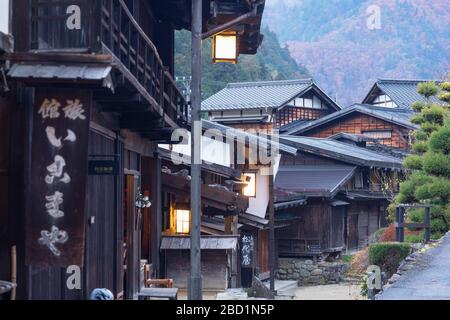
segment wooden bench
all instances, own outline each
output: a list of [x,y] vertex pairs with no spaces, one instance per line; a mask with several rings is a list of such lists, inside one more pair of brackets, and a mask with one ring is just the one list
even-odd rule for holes
[[180,291],[176,288],[142,288],[138,296],[139,301],[140,300],[157,299],[178,300],[178,291]]
[[152,265],[146,264],[145,261],[142,261],[141,274],[141,289],[138,298],[139,300],[158,299],[178,300],[178,289],[173,287],[174,282],[173,279],[152,279]]

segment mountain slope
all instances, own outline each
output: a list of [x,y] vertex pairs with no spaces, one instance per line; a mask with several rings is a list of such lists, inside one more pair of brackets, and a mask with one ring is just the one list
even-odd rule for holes
[[[291,56],[288,50],[281,47],[276,35],[266,29],[262,31],[265,37],[261,47],[256,55],[244,55],[240,57],[237,65],[218,63],[220,64],[212,64],[211,59],[211,44],[209,40],[203,42],[203,98],[205,99],[215,93],[222,89],[230,82],[256,81],[273,80],[281,80],[310,77],[308,71],[303,67],[299,66]],[[175,66],[175,74],[178,76],[189,76],[191,67],[190,63],[190,46],[191,36],[190,32],[182,31],[176,33]]]
[[[427,79],[444,77],[450,69],[450,0],[429,1],[425,0],[268,0],[265,15],[265,22],[279,37],[288,48],[294,58],[306,66],[316,80],[345,106],[355,102],[360,102],[377,78],[414,78]],[[381,15],[381,29],[370,30],[367,25],[369,14],[366,9],[374,5],[379,6]]]

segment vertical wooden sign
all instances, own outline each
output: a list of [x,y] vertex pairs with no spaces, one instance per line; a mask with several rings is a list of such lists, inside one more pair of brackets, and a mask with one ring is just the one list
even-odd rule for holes
[[33,120],[31,162],[30,201],[26,219],[27,244],[26,257],[27,265],[51,267],[67,267],[72,265],[83,266],[85,230],[85,198],[87,178],[88,148],[88,143],[91,97],[91,93],[87,90],[57,89],[45,89],[37,88],[35,95],[35,104],[33,110]]
[[250,234],[243,234],[241,237],[241,258],[242,256],[241,266],[244,268],[252,268],[254,265],[254,237]]

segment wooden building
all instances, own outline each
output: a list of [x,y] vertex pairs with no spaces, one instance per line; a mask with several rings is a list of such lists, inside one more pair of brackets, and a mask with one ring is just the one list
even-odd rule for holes
[[[277,220],[285,222],[290,220],[289,225],[277,232],[278,254],[283,257],[313,256],[341,252],[345,249],[356,249],[366,246],[370,235],[386,224],[385,218],[389,197],[381,185],[390,181],[401,171],[402,160],[395,157],[374,152],[364,148],[335,140],[288,136],[282,136],[281,142],[299,149],[296,156],[283,156],[275,182],[276,203],[290,201],[294,204],[296,200],[303,202],[290,207],[277,210]],[[392,191],[398,190],[398,185],[392,185]]]
[[294,123],[286,134],[298,136],[306,136],[320,138],[328,138],[334,135],[344,133],[362,136],[373,139],[372,141],[367,141],[369,145],[378,143],[386,147],[403,150],[409,150],[413,141],[412,133],[418,128],[410,121],[414,113],[409,109],[393,109],[368,105],[359,105],[357,104],[317,120],[309,122],[300,122]]
[[311,79],[301,79],[299,80],[276,81],[241,83],[230,84],[225,88],[209,98],[202,103],[202,111],[208,115],[209,120],[243,130],[271,134],[276,130],[285,131],[292,122],[316,120],[337,111],[342,110],[340,106],[334,101]]
[[[0,212],[1,277],[5,277],[13,264],[11,251],[17,252],[17,299],[86,299],[94,288],[109,288],[117,299],[134,299],[141,288],[142,259],[152,266],[152,276],[161,276],[160,242],[163,230],[163,159],[157,144],[170,142],[173,130],[187,124],[188,106],[173,80],[174,64],[174,33],[176,29],[190,29],[190,1],[147,1],[143,0],[71,1],[14,0],[12,4],[12,31],[15,49],[0,51],[0,59],[7,81],[1,84],[3,91],[0,100],[1,145],[0,162],[0,200],[3,208]],[[252,8],[252,1],[238,1],[204,0],[204,32],[224,22],[246,13]],[[239,34],[240,53],[254,54],[262,41],[259,31],[264,2],[255,15],[244,22]]]
[[[361,104],[367,104],[385,108],[398,109],[410,109],[413,104],[418,101],[427,102],[425,98],[417,92],[418,84],[426,82],[433,82],[439,84],[439,81],[433,80],[414,80],[392,79],[379,79],[372,87],[367,95]],[[433,103],[442,104],[440,100],[435,97],[430,98]]]

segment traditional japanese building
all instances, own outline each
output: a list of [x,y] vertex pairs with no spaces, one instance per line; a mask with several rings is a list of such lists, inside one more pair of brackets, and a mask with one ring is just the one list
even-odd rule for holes
[[[386,108],[411,109],[412,104],[421,101],[426,102],[426,100],[423,96],[419,94],[417,90],[420,83],[429,82],[439,83],[439,81],[433,80],[413,80],[391,79],[379,79],[373,86],[362,102],[362,104],[368,104]],[[435,97],[430,98],[433,103],[442,104],[440,100]]]
[[[319,256],[325,254],[339,253],[347,249],[357,249],[367,245],[370,236],[381,227],[386,225],[387,206],[399,187],[397,177],[401,174],[402,160],[387,154],[371,151],[360,146],[331,139],[324,139],[289,136],[281,136],[281,143],[297,148],[297,154],[293,156],[282,155],[280,168],[275,180],[276,216],[279,222],[289,222],[287,226],[277,231],[278,256],[285,257]],[[291,206],[277,206],[290,200]]]
[[344,133],[354,135],[358,135],[373,139],[376,141],[366,141],[370,144],[378,143],[385,146],[396,149],[409,150],[412,144],[412,134],[418,127],[411,122],[411,119],[414,114],[411,109],[391,108],[356,104],[340,111],[336,112],[314,121],[306,122],[302,121],[294,122],[290,127],[286,134],[300,136],[306,136],[320,138],[328,138],[334,135]]
[[[168,203],[164,186],[185,188],[187,181],[171,184],[175,179],[163,167],[164,155],[157,145],[170,142],[173,130],[186,125],[188,118],[188,105],[173,80],[174,64],[174,32],[178,29],[189,29],[191,22],[191,1],[147,1],[141,0],[81,1],[40,1],[17,0],[12,2],[12,33],[15,47],[0,51],[0,61],[5,77],[1,77],[0,120],[2,131],[0,161],[1,182],[0,187],[1,215],[1,277],[17,274],[17,299],[86,299],[94,288],[109,288],[117,299],[134,299],[141,289],[143,264],[151,265],[150,274],[157,278],[165,272],[160,251],[162,233],[166,230],[164,204]],[[254,54],[261,43],[260,24],[265,2],[204,0],[204,32],[250,11],[256,13],[243,23],[239,31],[239,53]],[[206,186],[205,200],[211,200],[215,190]],[[237,198],[230,196],[237,209],[245,206],[245,201],[236,203]],[[221,199],[213,205],[227,207],[226,199]]]
[[207,114],[209,120],[246,131],[250,130],[263,133],[270,134],[276,130],[284,131],[291,123],[316,120],[342,109],[334,100],[333,100],[311,79],[301,79],[297,80],[257,82],[230,84],[225,88],[209,98],[202,103],[202,111]]

